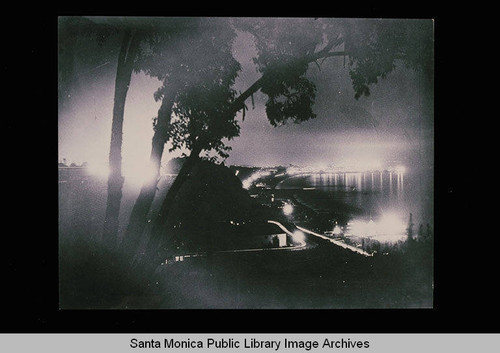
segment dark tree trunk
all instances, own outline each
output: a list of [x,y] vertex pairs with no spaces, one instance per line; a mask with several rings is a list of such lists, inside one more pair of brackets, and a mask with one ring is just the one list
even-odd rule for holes
[[121,172],[122,158],[121,152],[122,146],[123,121],[126,97],[130,83],[133,70],[133,63],[138,50],[139,41],[138,36],[129,30],[125,30],[118,59],[116,79],[115,80],[115,89],[113,113],[109,160],[110,174],[108,178],[108,190],[106,210],[103,232],[103,243],[112,248],[116,246],[118,231],[120,206],[122,195],[122,188],[124,180]]
[[158,117],[152,142],[150,158],[150,163],[155,172],[150,179],[144,181],[142,188],[132,210],[123,243],[123,251],[133,257],[137,250],[142,236],[147,223],[147,216],[155,197],[160,174],[160,168],[165,144],[168,138],[167,130],[170,123],[170,119],[175,98],[175,94],[170,94],[163,97],[161,106],[158,112]]
[[[148,259],[148,263],[152,265],[159,264],[167,250],[165,240],[167,231],[165,229],[169,213],[178,192],[186,180],[193,167],[199,159],[201,148],[195,148],[185,162],[174,182],[169,189],[158,213],[154,218],[147,246],[144,257]],[[133,256],[146,227],[148,213],[155,196],[157,180],[148,185],[144,185],[134,207],[127,232],[127,253]],[[234,114],[244,106],[245,100],[262,87],[263,79],[261,78],[252,85],[235,100],[229,109],[230,114]],[[153,157],[153,151],[155,150],[163,152],[164,142],[161,147],[155,143],[156,134],[162,130],[157,127],[153,141],[152,152],[151,157]],[[160,112],[157,120],[160,124]],[[162,141],[159,137],[157,141]]]
[[167,233],[166,226],[170,211],[177,195],[185,181],[187,180],[193,168],[199,160],[199,155],[202,149],[193,149],[189,157],[185,161],[174,182],[170,187],[161,206],[159,211],[155,216],[151,230],[148,244],[145,253],[148,263],[154,266],[159,265],[164,260],[163,258],[167,250],[166,237]]

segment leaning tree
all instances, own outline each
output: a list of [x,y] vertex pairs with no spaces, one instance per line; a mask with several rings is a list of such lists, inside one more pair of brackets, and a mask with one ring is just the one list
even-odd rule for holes
[[[110,21],[89,17],[60,17],[58,25],[58,40],[59,98],[59,105],[64,106],[73,86],[78,84],[80,74],[75,69],[80,66],[87,67],[91,65],[92,69],[86,69],[91,72],[116,60],[116,67],[110,148],[109,159],[110,173],[108,179],[107,205],[103,230],[103,241],[111,246],[115,242],[118,228],[118,217],[122,192],[123,179],[121,171],[121,154],[123,118],[126,98],[142,35],[124,19],[118,18]],[[113,48],[116,40],[119,44],[118,56]]]
[[[120,45],[116,62],[116,69],[109,157],[109,170],[106,209],[102,236],[104,244],[111,248],[116,246],[118,235],[119,217],[124,179],[122,172],[122,149],[124,116],[127,96],[133,74],[148,69],[147,62],[143,68],[143,59],[148,56],[155,47],[148,45],[152,40],[165,46],[177,46],[178,41],[185,35],[191,31],[194,19],[188,18],[150,18],[128,17],[89,17],[87,18],[62,18],[63,25],[60,29],[61,48],[73,49],[74,45],[71,40],[71,34],[76,22],[86,35],[96,37],[102,45],[111,35],[120,36]],[[112,51],[108,49],[108,58]],[[73,25],[68,27],[67,23]],[[70,64],[65,66],[71,68]]]
[[[153,121],[154,132],[151,143],[150,162],[152,173],[144,181],[131,213],[122,244],[122,250],[131,256],[135,254],[147,224],[147,217],[154,199],[160,177],[161,162],[167,142],[171,143],[171,151],[182,148],[190,150],[194,159],[202,150],[214,151],[223,157],[227,149],[221,141],[223,137],[230,138],[235,134],[231,131],[223,131],[230,126],[218,125],[205,120],[219,114],[224,101],[233,101],[236,92],[231,89],[241,65],[234,59],[231,50],[236,33],[227,20],[207,18],[188,18],[183,21],[184,29],[166,40],[164,34],[159,33],[146,39],[145,49],[141,54],[141,70],[150,76],[158,79],[163,83],[155,93],[155,101],[162,101],[157,114]],[[204,142],[192,140],[196,136],[201,136],[202,132],[197,129],[210,130],[219,129],[219,135],[212,131],[213,135]],[[170,195],[183,178],[179,177],[171,188]],[[232,128],[237,128],[235,122],[231,120]]]
[[[156,263],[160,261],[168,245],[165,240],[168,230],[165,226],[177,192],[203,149],[219,146],[219,152],[223,150],[220,138],[238,135],[239,129],[235,120],[238,112],[242,110],[244,118],[247,108],[245,102],[259,90],[268,98],[265,104],[268,121],[274,126],[282,125],[288,121],[301,122],[316,117],[312,109],[317,88],[307,75],[310,65],[321,66],[324,61],[334,57],[348,59],[349,70],[356,98],[370,94],[369,86],[384,78],[400,63],[412,68],[425,70],[432,76],[432,44],[432,27],[418,28],[419,23],[411,21],[304,19],[247,19],[234,21],[233,25],[238,29],[250,32],[255,40],[257,55],[254,60],[261,77],[240,95],[231,94],[223,99],[216,99],[204,102],[202,98],[211,96],[210,90],[218,91],[213,85],[201,85],[185,94],[183,101],[179,96],[173,106],[179,120],[164,127],[168,137],[174,146],[185,146],[190,154],[162,203],[159,211],[153,216],[147,255]],[[235,127],[229,134],[217,134],[216,121]]]

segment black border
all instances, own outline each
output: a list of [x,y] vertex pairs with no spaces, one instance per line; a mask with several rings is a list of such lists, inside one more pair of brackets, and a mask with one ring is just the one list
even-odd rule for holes
[[[362,10],[333,14],[331,10],[323,12],[319,9],[313,9],[314,13],[285,10],[280,13],[265,16],[424,18],[434,18],[436,31],[435,114],[435,219],[436,238],[435,293],[434,309],[320,310],[191,310],[125,311],[111,310],[79,311],[58,309],[57,198],[54,166],[57,149],[57,16],[78,14],[109,15],[117,12],[97,13],[90,11],[61,10],[44,17],[41,12],[26,16],[14,27],[7,27],[4,33],[23,32],[22,36],[14,36],[9,44],[13,55],[3,69],[17,84],[12,85],[13,101],[7,102],[22,108],[7,126],[7,132],[25,141],[4,152],[13,158],[7,162],[12,168],[9,206],[13,217],[4,221],[15,225],[13,229],[4,233],[7,238],[3,253],[2,264],[7,273],[2,291],[7,297],[3,302],[10,309],[9,316],[3,316],[1,332],[8,333],[282,333],[290,332],[311,333],[483,333],[498,332],[498,320],[485,320],[484,314],[492,314],[497,301],[493,287],[494,279],[480,275],[495,262],[485,263],[483,256],[474,253],[463,256],[470,249],[465,246],[460,217],[464,202],[469,202],[456,171],[463,163],[463,141],[471,141],[470,131],[454,121],[465,113],[452,86],[458,83],[456,48],[463,47],[463,39],[458,36],[456,30],[464,19],[453,14],[447,15],[435,9],[397,13],[375,5]],[[173,11],[164,14],[135,12],[134,15],[150,15],[229,16],[212,8],[210,11],[200,10],[196,13]],[[27,171],[19,169],[20,154],[29,156]],[[254,16],[243,11],[230,16]],[[21,188],[24,202],[18,202]],[[28,74],[20,80],[19,71]],[[487,274],[495,276],[492,267]],[[444,235],[453,241],[443,241]],[[122,12],[117,15],[130,15]]]

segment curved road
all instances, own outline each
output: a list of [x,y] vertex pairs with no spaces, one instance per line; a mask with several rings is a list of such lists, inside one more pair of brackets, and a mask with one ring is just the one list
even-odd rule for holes
[[[292,250],[298,250],[307,248],[312,246],[307,244],[304,240],[299,240],[299,245],[288,246],[268,248],[254,248],[244,249],[222,250],[213,252],[214,254],[231,253],[253,252],[266,251]],[[274,224],[281,228],[285,233],[289,235],[293,238],[296,238],[296,235],[289,230],[279,222],[271,220],[268,220],[268,223]],[[199,252],[197,253],[188,254],[184,255],[179,255],[185,258],[205,256],[208,253],[204,252]]]

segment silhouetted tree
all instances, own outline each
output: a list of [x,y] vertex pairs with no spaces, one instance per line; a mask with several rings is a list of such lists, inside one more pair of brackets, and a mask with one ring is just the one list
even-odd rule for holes
[[[232,99],[215,100],[202,109],[209,109],[222,118],[216,119],[212,114],[188,114],[171,126],[170,137],[174,145],[183,145],[191,152],[184,165],[162,204],[159,212],[155,217],[151,234],[152,244],[149,249],[155,252],[155,259],[159,254],[162,234],[168,213],[176,194],[202,150],[207,146],[217,150],[223,157],[226,152],[219,138],[224,137],[227,132],[237,135],[237,131],[231,132],[230,129],[237,129],[237,124],[231,124],[239,110],[243,110],[243,118],[247,109],[245,101],[260,89],[267,97],[266,110],[268,119],[273,126],[283,125],[288,121],[299,122],[316,117],[312,111],[316,89],[314,84],[306,76],[309,65],[313,63],[320,66],[322,61],[330,57],[349,57],[350,70],[356,97],[370,94],[368,86],[376,82],[379,77],[384,77],[395,68],[395,62],[399,60],[414,68],[418,68],[416,57],[407,53],[412,46],[398,38],[412,39],[411,27],[403,27],[400,23],[392,22],[388,25],[377,21],[358,24],[343,20],[337,21],[307,19],[303,20],[252,20],[237,23],[238,27],[251,32],[255,37],[258,54],[254,61],[262,76],[245,91],[238,96],[233,95]],[[210,130],[212,122],[222,121],[229,130],[222,134]],[[204,94],[209,95],[208,91],[199,94],[195,89],[190,104],[195,104]],[[176,109],[180,113],[189,111],[188,106],[179,105]],[[216,87],[205,86],[204,90]]]
[[[65,70],[60,70],[60,93],[65,91],[64,84],[71,73],[73,46],[68,44],[72,39],[70,34],[80,31],[97,38],[99,43],[103,43],[111,34],[118,34],[121,38],[121,43],[117,59],[111,137],[110,143],[108,188],[106,212],[103,230],[103,241],[111,247],[115,247],[118,233],[118,220],[124,180],[121,169],[122,159],[122,147],[123,121],[126,99],[133,72],[139,72],[143,70],[143,63],[148,70],[148,66],[142,60],[148,56],[148,52],[155,49],[150,43],[154,41],[158,43],[172,42],[173,38],[178,39],[186,28],[181,25],[187,21],[179,17],[166,19],[162,18],[115,17],[99,18],[92,17],[86,18],[75,18],[67,17],[60,21],[65,24],[64,29],[59,32],[65,34],[61,39],[60,56],[64,59],[62,66]],[[109,53],[103,55],[109,56]],[[69,29],[69,33],[65,33]]]
[[408,224],[407,229],[406,228],[408,240],[412,241],[414,239],[413,236],[413,226],[414,226],[412,213],[410,213],[409,216],[409,220]]
[[112,243],[116,240],[116,235],[118,224],[118,218],[123,180],[121,173],[121,147],[123,116],[125,101],[133,66],[134,57],[137,50],[138,42],[135,32],[123,25],[122,20],[113,24],[96,22],[90,18],[80,17],[60,17],[58,30],[59,36],[59,70],[58,74],[59,84],[59,104],[63,104],[71,94],[70,84],[78,83],[78,76],[75,72],[75,56],[82,60],[81,64],[85,68],[93,66],[101,67],[103,61],[107,64],[112,58],[112,51],[104,50],[103,44],[113,35],[122,34],[121,47],[118,57],[114,101],[112,131],[109,159],[111,172],[108,181],[108,196],[106,214],[106,219],[103,231],[103,239]]
[[[146,253],[148,257],[159,259],[165,249],[165,243],[162,239],[173,201],[193,168],[199,159],[203,150],[207,153],[212,152],[221,157],[226,159],[229,148],[224,144],[223,139],[231,139],[239,134],[239,126],[233,114],[228,114],[227,107],[235,100],[236,92],[232,87],[240,69],[240,66],[228,50],[225,57],[217,56],[217,60],[206,62],[203,67],[196,71],[196,79],[190,81],[189,85],[179,92],[173,111],[176,118],[170,123],[169,134],[172,145],[170,151],[183,148],[190,152],[186,159],[174,182],[170,187],[154,220]],[[214,159],[208,156],[202,158]],[[159,251],[162,246],[163,250]]]
[[125,28],[123,32],[123,36],[117,64],[117,71],[115,81],[115,86],[113,112],[109,159],[109,165],[110,173],[108,179],[108,192],[103,232],[103,241],[113,248],[116,244],[118,229],[118,221],[122,194],[122,190],[124,179],[122,175],[122,158],[121,151],[122,147],[123,121],[126,98],[132,75],[134,64],[141,38],[141,34],[137,33],[135,29]]
[[[170,151],[181,148],[191,150],[192,158],[197,158],[202,150],[213,150],[222,156],[227,149],[220,141],[225,137],[230,138],[235,134],[227,129],[231,123],[233,129],[238,127],[231,118],[229,125],[208,119],[207,116],[214,116],[220,112],[213,111],[212,107],[220,107],[219,100],[232,99],[235,93],[227,88],[233,84],[241,65],[232,57],[231,48],[235,34],[227,21],[214,19],[198,19],[186,18],[175,22],[176,33],[165,41],[165,34],[150,37],[147,43],[149,50],[144,53],[141,59],[141,67],[149,75],[163,81],[163,85],[155,92],[155,100],[161,100],[161,106],[153,122],[154,133],[151,146],[150,163],[154,172],[149,178],[145,180],[133,208],[123,243],[128,253],[133,253],[136,249],[147,222],[147,216],[155,196],[165,144],[170,140],[172,147]],[[212,131],[211,136],[200,133],[199,128]],[[174,112],[178,118],[174,122],[170,121]],[[175,182],[170,189],[171,195],[176,189]],[[229,94],[230,98],[223,98],[223,94]],[[183,171],[177,179],[182,180]],[[201,135],[208,139],[202,142]],[[198,135],[197,142],[191,139]],[[187,162],[186,169],[190,166],[192,162]]]
[[[370,94],[369,86],[377,83],[379,78],[384,78],[400,64],[412,69],[423,71],[431,82],[433,75],[433,29],[431,21],[360,19],[246,19],[235,22],[238,28],[250,32],[255,38],[258,54],[254,60],[263,76],[247,89],[234,103],[234,109],[244,109],[244,101],[254,93],[260,90],[268,95],[266,109],[271,123],[275,126],[285,122],[287,114],[294,117],[293,121],[315,117],[309,109],[295,111],[289,107],[291,103],[301,104],[314,103],[314,86],[305,76],[309,65],[313,63],[321,70],[321,65],[327,58],[338,57],[347,58],[356,99]],[[305,89],[303,93],[298,90]]]
[[153,18],[144,19],[140,18],[127,18],[113,24],[123,29],[123,38],[119,55],[115,85],[115,91],[110,149],[109,160],[110,174],[108,178],[108,194],[103,233],[103,241],[113,248],[116,244],[118,232],[118,222],[124,179],[121,172],[123,120],[126,98],[133,71],[139,72],[143,69],[145,52],[152,48],[144,45],[153,38],[159,42],[171,40],[179,22]]
[[344,36],[345,50],[349,55],[350,76],[352,80],[356,100],[363,95],[368,96],[370,93],[369,86],[377,83],[379,78],[384,78],[399,65],[415,70],[422,71],[429,82],[432,82],[434,65],[433,56],[433,28],[432,21],[410,20],[364,19],[366,20],[344,20],[346,32]]
[[423,240],[424,238],[424,231],[423,224],[420,224],[418,230],[418,238],[416,239],[420,240]]

